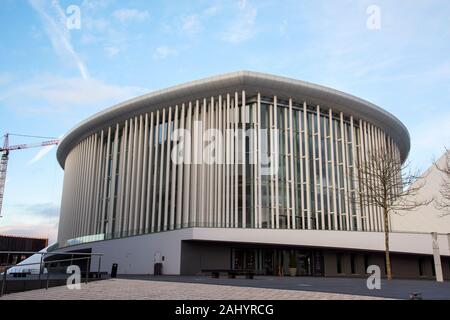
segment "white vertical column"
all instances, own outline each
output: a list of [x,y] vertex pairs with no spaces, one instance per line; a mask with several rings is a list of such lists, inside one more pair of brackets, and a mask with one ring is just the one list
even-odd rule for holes
[[95,233],[101,233],[101,228],[100,230],[99,225],[101,210],[101,188],[103,184],[102,178],[103,166],[102,156],[103,152],[103,146],[104,134],[103,129],[100,134],[100,139],[98,142],[99,144],[97,156],[98,164],[98,172],[97,177],[98,185],[96,191],[95,215],[94,222],[94,227]]
[[157,232],[161,231],[163,210],[162,204],[163,202],[163,196],[164,172],[164,166],[165,162],[164,157],[165,148],[166,132],[167,128],[166,117],[166,110],[163,108],[162,113],[161,134],[161,139],[160,141],[161,145],[160,160],[159,167],[160,171],[159,172],[159,183],[158,187],[159,191],[158,198],[158,207],[157,222],[157,226],[156,230]]
[[145,226],[146,222],[145,218],[146,208],[146,198],[147,200],[146,194],[148,171],[149,170],[148,163],[149,142],[148,140],[149,132],[148,113],[145,114],[144,127],[143,152],[142,173],[142,182],[140,187],[141,189],[140,202],[139,225],[139,233],[146,233],[146,229]]
[[[368,153],[372,158],[374,156],[374,152],[372,144],[371,133],[370,134],[371,125],[368,123],[364,123],[366,124],[365,128],[366,146]],[[375,222],[376,209],[374,205],[373,204],[369,204],[369,214],[370,230],[372,231],[376,231],[376,220]],[[372,175],[368,176],[368,182],[369,182],[371,186],[369,190],[367,191],[372,194],[371,188],[373,191],[373,185],[374,181]],[[373,163],[372,159],[370,158],[369,158],[367,164],[366,162],[366,166],[369,166],[371,171],[372,171]]]
[[[186,137],[185,142],[185,159],[186,163],[184,165],[184,173],[183,204],[183,228],[189,227],[189,215],[190,193],[189,189],[190,175],[192,159],[191,154],[192,142],[189,137]],[[187,111],[186,122],[186,130],[192,135],[191,125],[192,119],[192,104],[193,103],[189,102]]]
[[[216,163],[214,164],[216,169],[216,184],[215,188],[216,192],[215,199],[216,197],[216,207],[215,211],[217,215],[217,222],[216,226],[220,228],[222,225],[222,207],[221,203],[222,195],[222,187],[221,170],[222,146],[219,142],[221,138],[215,137],[216,147],[215,151],[216,153]],[[223,132],[221,131],[222,109],[222,97],[223,96],[219,95],[217,104],[216,121],[216,127],[215,127],[218,132]]]
[[220,167],[221,172],[222,190],[221,198],[222,204],[222,228],[227,228],[228,224],[226,212],[226,204],[227,200],[226,193],[227,184],[226,169],[227,144],[226,145],[227,114],[228,110],[227,107],[227,103],[226,96],[223,96],[222,101],[222,112],[221,110],[222,118],[221,126],[222,128],[222,134],[221,153],[222,151],[221,159],[222,161]]
[[245,91],[242,91],[242,129],[243,127],[242,136],[242,190],[241,188],[242,195],[241,193],[242,199],[242,222],[243,228],[247,228],[246,215],[246,160],[245,149],[246,145],[245,140],[245,131],[247,119],[246,118],[246,95]]
[[250,140],[249,153],[249,167],[252,173],[253,181],[251,181],[250,186],[252,189],[253,194],[252,205],[249,207],[253,207],[253,212],[251,209],[250,216],[252,217],[253,223],[252,228],[259,228],[258,199],[258,180],[257,176],[258,172],[258,164],[259,166],[257,151],[258,147],[258,126],[259,126],[257,113],[258,105],[254,106],[250,106],[249,112],[251,115],[253,126],[249,136]]
[[[360,162],[361,165],[364,166],[366,162],[365,140],[364,129],[364,123],[361,119],[359,122],[360,144],[359,152]],[[369,224],[368,213],[368,208],[369,207],[364,204],[364,199],[362,199],[361,214],[362,215],[364,231],[366,231],[370,230]],[[360,197],[364,197],[364,194],[367,194],[367,189],[365,185],[362,185],[362,189],[359,195]],[[367,177],[361,172],[359,172],[358,177],[359,175],[359,180],[362,181],[362,179],[367,179]]]
[[116,186],[117,174],[116,176],[118,161],[119,139],[119,124],[116,124],[114,135],[114,139],[112,151],[112,165],[110,185],[109,192],[110,192],[109,196],[110,202],[109,200],[108,217],[108,229],[106,232],[110,234],[113,239],[114,237],[113,231],[115,231],[115,217],[114,213],[116,212],[115,204]]
[[[208,227],[215,227],[216,225],[214,205],[215,193],[215,178],[214,163],[209,163],[208,173],[209,198],[208,201]],[[210,102],[209,126],[210,129],[215,129],[215,104],[214,99],[212,96]],[[210,133],[208,136],[208,140],[211,144],[212,135]]]
[[[279,214],[279,210],[280,204],[279,193],[278,178],[279,180],[278,174],[278,170],[276,170],[274,176],[273,174],[274,180],[274,189],[275,211],[275,228],[279,230],[279,221],[280,223]],[[278,128],[278,115],[277,96],[274,96],[273,116],[274,118],[274,129],[277,130],[282,128]],[[276,135],[273,147],[274,147],[274,154],[276,158],[277,156],[277,158],[280,163],[279,143],[280,134],[283,134],[278,130],[278,135]]]
[[[381,152],[379,141],[379,131],[377,127],[372,126],[373,138],[374,149],[375,149],[377,153]],[[376,212],[377,228],[376,226],[377,231],[381,231],[383,226],[382,214],[380,206],[376,206]],[[381,188],[380,183],[378,179],[376,181],[376,187],[379,191],[380,186]]]
[[228,228],[231,226],[230,221],[230,208],[231,204],[230,199],[231,201],[230,192],[230,184],[231,176],[230,172],[232,151],[230,147],[231,147],[231,141],[232,137],[230,134],[230,95],[231,94],[227,93],[226,98],[226,119],[225,136],[226,153],[225,162],[225,175],[226,179],[225,184],[225,227]]
[[[111,134],[111,127],[109,127],[108,130],[107,143],[106,150],[106,154],[104,157],[105,166],[104,168],[103,179],[104,183],[103,188],[103,194],[101,222],[102,222],[101,227],[101,232],[107,233],[108,231],[105,227],[105,221],[107,218],[107,210],[106,201],[108,196],[107,191],[107,186],[109,182],[109,168],[110,156]],[[109,220],[108,222],[108,226],[110,224]]]
[[319,183],[318,185],[320,189],[320,199],[319,199],[321,206],[320,210],[321,212],[321,229],[325,231],[325,220],[324,199],[323,195],[324,191],[323,180],[323,176],[322,155],[322,149],[323,151],[322,144],[321,125],[321,121],[320,106],[317,106],[316,113],[317,111],[317,129],[318,151],[318,156],[319,178]]
[[[345,230],[343,221],[344,205],[342,197],[342,191],[343,187],[340,181],[344,178],[341,174],[341,167],[343,167],[343,156],[342,143],[343,139],[341,130],[339,130],[339,126],[342,128],[340,120],[336,120],[340,125],[336,125],[335,130],[336,141],[337,161],[336,160],[337,168],[337,186],[338,196],[337,200],[338,207],[337,211],[339,214],[338,218],[340,230]],[[339,156],[339,150],[341,150],[341,159]],[[343,169],[342,172],[343,175]]]
[[84,213],[85,213],[83,209],[84,202],[85,186],[84,187],[86,176],[86,169],[87,165],[86,163],[87,145],[86,140],[83,140],[82,145],[82,157],[81,161],[82,165],[81,169],[81,173],[80,188],[78,206],[78,211],[77,232],[78,236],[82,236],[83,234],[83,227]]
[[79,204],[81,214],[80,221],[80,233],[83,237],[85,235],[84,231],[85,225],[87,218],[86,206],[87,190],[87,183],[89,164],[89,137],[84,140],[84,155],[83,159],[84,165],[83,171],[82,190],[81,199],[80,206]]
[[304,128],[305,135],[304,133],[305,141],[305,159],[306,181],[306,193],[307,215],[307,228],[312,230],[311,221],[311,188],[310,165],[309,160],[310,162],[309,145],[309,134],[308,116],[307,105],[305,101],[303,105],[304,115]]
[[161,126],[160,121],[159,110],[158,109],[156,114],[155,135],[155,141],[151,143],[154,145],[154,162],[153,169],[154,167],[153,182],[153,191],[152,204],[151,223],[151,227],[150,229],[152,233],[156,231],[155,225],[156,217],[157,213],[156,202],[157,191],[158,171],[157,172],[159,153],[159,144],[161,133]]
[[[182,144],[182,150],[177,152],[183,152],[183,163],[178,165],[177,178],[177,199],[175,225],[175,229],[178,229],[182,227],[183,203],[183,170],[185,158],[184,156],[185,152],[186,145],[185,141],[186,137],[183,137]],[[180,124],[180,130],[184,130],[185,114],[185,104],[183,103],[181,107]]]
[[[363,166],[367,166],[369,165],[368,160],[368,154],[370,150],[367,139],[367,128],[366,123],[364,120],[362,123],[362,140],[363,150],[362,154],[363,160]],[[371,206],[369,205],[365,205],[366,218],[367,228],[368,231],[373,231],[372,224],[372,217]],[[365,194],[368,194],[369,191],[366,184],[364,190]],[[364,175],[363,179],[366,179],[368,182],[370,178],[365,175]]]
[[207,123],[207,103],[206,99],[203,99],[201,114],[201,130],[199,140],[199,146],[201,150],[201,155],[199,160],[201,161],[200,170],[200,176],[199,178],[200,182],[199,205],[199,226],[204,227],[206,226],[206,199],[207,201],[206,190],[207,176],[206,171],[208,167],[203,158],[204,158],[203,152],[204,148],[203,136],[205,132]]
[[[253,202],[249,207],[253,207],[253,212],[250,212],[250,216],[253,221],[253,226],[250,221],[251,228],[259,228],[258,213],[258,180],[257,176],[258,156],[257,157],[258,133],[257,106],[250,105],[248,111],[249,119],[251,118],[250,123],[253,123],[253,127],[248,136],[250,141],[249,149],[249,159],[248,159],[250,171],[253,173],[253,181],[250,181],[250,188],[252,188],[253,196]],[[247,137],[247,133],[245,136]]]
[[88,235],[92,234],[91,229],[91,227],[93,219],[93,212],[92,207],[94,195],[94,191],[95,175],[95,152],[94,154],[95,146],[95,137],[93,134],[91,137],[90,158],[89,177],[88,182],[89,180],[88,195],[88,203],[87,210],[89,218],[86,222],[87,222],[86,229],[85,233]]
[[126,171],[125,173],[126,167],[127,152],[128,126],[128,121],[125,121],[124,128],[123,127],[121,146],[120,163],[119,180],[120,186],[119,190],[118,207],[118,220],[117,224],[119,237],[123,236],[123,221],[124,209],[123,211],[125,196],[125,185]]
[[290,183],[289,172],[290,167],[289,160],[289,139],[288,128],[289,120],[288,115],[289,109],[284,107],[280,110],[282,110],[282,115],[284,119],[283,123],[285,128],[282,128],[281,134],[284,135],[284,160],[283,158],[284,163],[285,173],[284,172],[285,178],[285,197],[286,219],[287,229],[291,228],[290,216],[291,217],[290,213],[292,210],[290,202],[290,196],[289,187]]
[[330,141],[330,137],[329,114],[327,119],[324,114],[325,121],[324,122],[324,147],[325,169],[325,173],[326,177],[325,181],[326,187],[326,198],[327,208],[328,212],[326,212],[327,216],[327,223],[328,225],[327,230],[332,230],[331,215],[331,195],[330,191],[331,187],[330,171],[330,155],[328,149],[328,145],[332,146],[332,142]]
[[[219,182],[218,166],[217,162],[218,154],[217,145],[218,145],[217,141],[217,137],[216,136],[214,140],[216,146],[215,150],[216,154],[215,159],[217,160],[213,163],[214,181],[213,186],[214,190],[213,193],[214,205],[213,209],[214,217],[214,225],[215,227],[219,227],[219,219],[220,215],[219,208],[219,192],[219,185],[218,180]],[[217,100],[215,103],[213,122],[214,120],[214,129],[218,131],[219,127],[218,116],[220,112],[219,107],[219,103]]]
[[[171,180],[171,188],[170,197],[171,199],[169,219],[169,230],[173,230],[175,229],[176,201],[177,195],[176,191],[177,165],[176,161],[172,161]],[[179,149],[178,151],[177,142],[179,137],[175,133],[179,128],[179,109],[177,104],[175,107],[173,127],[174,132],[172,137],[174,142],[173,145],[173,151],[169,152],[169,164],[171,160],[171,153],[178,155]]]
[[336,173],[337,163],[335,160],[335,152],[337,141],[335,138],[335,128],[332,110],[330,108],[329,113],[329,120],[330,138],[331,144],[330,142],[331,149],[330,147],[331,153],[331,170],[332,180],[331,178],[332,190],[333,212],[334,230],[338,230],[338,217],[339,211],[337,206],[336,181]]
[[76,165],[75,170],[75,174],[74,193],[72,202],[72,214],[71,218],[72,222],[71,227],[72,233],[71,231],[71,236],[73,239],[76,235],[77,229],[76,231],[77,225],[77,206],[79,202],[77,202],[77,197],[79,188],[80,170],[80,142],[76,147],[76,152],[77,152],[75,161]]
[[92,160],[92,166],[93,170],[92,173],[92,177],[93,183],[92,181],[91,196],[91,201],[89,209],[91,213],[91,218],[89,222],[89,234],[95,234],[95,224],[94,226],[95,218],[95,209],[96,201],[95,203],[96,195],[97,197],[96,192],[97,186],[99,182],[97,179],[98,169],[97,164],[98,162],[97,157],[98,135],[96,132],[93,137],[94,141]]
[[[301,194],[300,199],[301,204],[300,207],[301,213],[302,229],[306,229],[305,212],[306,203],[305,195],[305,172],[304,174],[305,168],[303,164],[305,157],[303,150],[304,141],[303,140],[305,135],[304,126],[303,121],[304,123],[304,117],[302,117],[302,112],[299,111],[298,121],[299,135],[299,148],[300,170],[300,190]],[[306,160],[305,163],[306,165]]]
[[171,147],[172,133],[172,109],[173,108],[169,107],[166,129],[166,158],[164,162],[165,170],[165,182],[164,189],[165,187],[164,198],[165,196],[164,205],[164,213],[163,230],[165,231],[169,229],[169,209],[170,205],[169,200],[169,190],[170,178],[171,158],[170,160],[171,154],[171,150],[170,145]]
[[197,200],[198,196],[197,192],[198,184],[198,176],[199,150],[199,135],[198,128],[195,124],[199,119],[199,102],[197,99],[193,108],[193,115],[191,121],[192,154],[191,155],[192,163],[190,169],[191,173],[190,180],[190,211],[189,226],[195,227],[197,222]]
[[87,151],[86,140],[83,140],[81,148],[82,152],[81,159],[81,167],[80,174],[81,178],[79,184],[79,189],[77,205],[77,235],[78,237],[83,235],[82,232],[82,226],[84,213],[83,208],[83,201],[85,189],[84,182],[85,184],[86,166],[87,168],[86,161],[86,157]]
[[[143,155],[142,157],[143,149],[144,122],[143,115],[139,115],[139,124],[137,136],[137,156],[136,163],[137,167],[135,171],[136,173],[135,182],[134,203],[135,201],[134,208],[134,212],[130,213],[134,216],[134,222],[133,226],[134,234],[138,234],[143,231],[139,229],[140,223],[140,206],[142,181],[142,167]],[[136,118],[136,125],[138,123]]]
[[88,224],[90,219],[89,202],[90,194],[89,190],[90,186],[91,164],[92,140],[92,135],[86,139],[86,146],[85,163],[86,165],[84,171],[84,182],[83,191],[82,210],[83,216],[82,214],[81,229],[81,234],[84,236],[88,235]]
[[315,114],[311,112],[312,122],[311,126],[312,140],[312,149],[313,171],[313,179],[312,177],[313,185],[314,202],[315,220],[315,229],[319,229],[318,204],[317,185],[318,187],[317,174],[317,165],[316,144],[316,139],[317,133],[315,128],[314,127],[314,120],[318,121],[316,120],[318,119],[314,119]]
[[288,116],[289,122],[289,154],[288,152],[290,167],[290,174],[289,178],[290,180],[291,204],[292,216],[292,220],[291,229],[297,229],[296,222],[296,215],[297,217],[296,209],[297,211],[296,202],[296,186],[295,182],[296,178],[294,172],[294,135],[293,114],[292,97],[289,100],[289,118]]
[[[270,223],[270,228],[275,228],[276,224],[275,221],[277,202],[275,195],[275,170],[278,170],[278,165],[275,169],[274,164],[275,163],[271,163],[270,178],[269,176],[270,186],[270,214],[271,218]],[[269,144],[269,151],[270,159],[274,160],[276,156],[275,150],[275,146],[277,143],[278,135],[275,135],[275,131],[276,125],[274,121],[275,117],[274,116],[274,109],[275,111],[274,105],[270,105],[269,110],[269,128],[270,132],[269,139],[270,143]],[[275,162],[279,163],[278,160]]]
[[262,145],[261,134],[261,124],[262,126],[261,117],[261,95],[258,91],[257,98],[257,142],[255,142],[257,149],[257,155],[256,153],[257,158],[255,163],[256,167],[256,178],[257,194],[258,198],[257,203],[257,215],[259,223],[259,228],[262,228],[262,183],[261,168],[262,164],[261,160],[262,158],[261,149]]
[[135,204],[136,184],[136,173],[138,161],[138,134],[139,126],[137,116],[132,120],[134,123],[134,131],[132,132],[133,138],[132,164],[131,175],[131,180],[130,203],[130,211],[128,212],[129,218],[128,230],[130,231],[129,235],[135,235],[136,231],[134,227],[135,215],[135,210],[136,202]]
[[345,130],[345,126],[343,113],[341,111],[340,116],[341,127],[342,149],[343,172],[344,190],[344,201],[345,201],[344,205],[346,221],[346,230],[352,230],[351,225],[348,201],[349,197],[348,192],[348,169],[349,167],[347,154],[348,143],[347,130]]
[[147,183],[146,198],[145,221],[145,233],[151,232],[151,216],[152,210],[151,206],[152,200],[152,189],[154,168],[155,168],[154,161],[154,147],[155,145],[154,112],[151,112],[150,117],[150,131],[148,145],[149,151],[147,171]]
[[[359,192],[359,189],[357,177],[357,162],[356,160],[358,156],[357,153],[356,144],[357,146],[355,131],[353,115],[350,118],[351,125],[350,126],[351,131],[352,151],[351,149],[352,155],[352,161],[353,175],[352,173],[353,184],[354,190],[353,190],[352,205],[355,209],[356,218],[357,222],[356,229],[358,231],[362,231],[361,219],[361,215],[360,208],[355,201],[358,196]],[[355,204],[353,204],[354,201]]]
[[234,105],[235,134],[235,141],[234,145],[235,149],[234,178],[234,188],[235,186],[234,195],[234,227],[237,228],[239,227],[239,221],[238,198],[239,176],[239,172],[238,170],[240,161],[239,156],[239,99],[238,94],[239,93],[235,92]]

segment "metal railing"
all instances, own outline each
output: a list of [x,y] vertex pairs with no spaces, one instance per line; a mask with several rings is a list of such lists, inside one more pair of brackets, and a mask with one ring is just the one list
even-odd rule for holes
[[[59,252],[55,251],[51,252],[41,252],[19,251],[0,251],[0,254],[7,255],[6,265],[1,265],[4,269],[2,277],[2,283],[0,289],[0,298],[5,293],[8,279],[8,271],[15,267],[21,268],[29,266],[34,266],[39,269],[38,278],[39,284],[39,288],[42,288],[42,275],[45,274],[45,269],[47,269],[46,282],[45,289],[49,288],[51,265],[61,263],[69,262],[72,266],[74,261],[86,261],[85,279],[85,283],[88,283],[89,276],[91,273],[91,263],[93,257],[98,257],[97,279],[101,279],[101,263],[103,254],[101,253],[68,252]],[[12,264],[8,265],[11,255],[30,255],[25,259],[27,259],[33,255],[40,255],[40,261],[22,264],[23,263]],[[71,256],[70,258],[45,261],[46,256],[53,257],[57,255]],[[12,273],[15,274],[33,274],[30,272],[25,272]],[[37,279],[27,279],[31,281]],[[67,275],[69,274],[65,273],[63,274]]]

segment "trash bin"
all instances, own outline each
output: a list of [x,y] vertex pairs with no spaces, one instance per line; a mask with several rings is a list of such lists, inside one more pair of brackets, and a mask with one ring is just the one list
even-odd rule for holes
[[116,278],[117,276],[118,265],[119,264],[115,263],[112,265],[111,274],[111,278]]
[[162,263],[155,263],[154,266],[154,275],[162,275]]

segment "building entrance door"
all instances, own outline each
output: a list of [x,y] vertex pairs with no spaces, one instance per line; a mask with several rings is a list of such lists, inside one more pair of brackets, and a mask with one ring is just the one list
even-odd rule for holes
[[297,254],[296,259],[297,257],[297,262],[298,274],[301,276],[308,276],[312,275],[311,268],[311,260],[310,255],[306,254]]
[[244,269],[255,270],[255,250],[251,249],[238,249],[234,250],[234,262],[233,269]]

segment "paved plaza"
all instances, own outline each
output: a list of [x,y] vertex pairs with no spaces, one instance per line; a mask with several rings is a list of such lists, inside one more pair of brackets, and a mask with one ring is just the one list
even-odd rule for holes
[[5,295],[0,299],[11,300],[122,300],[126,299],[137,300],[215,300],[347,300],[374,299],[371,297],[343,294],[316,292],[311,292],[299,290],[288,290],[233,286],[182,282],[123,279],[110,279],[81,285],[81,290],[70,290],[65,286],[51,288],[47,290],[43,289]]
[[450,282],[438,283],[434,281],[414,280],[393,280],[389,282],[382,280],[381,290],[370,290],[366,288],[366,279],[299,277],[294,278],[286,277],[265,277],[259,276],[252,280],[242,278],[232,279],[224,278],[214,279],[204,276],[132,276],[124,278],[106,280],[82,284],[81,290],[70,290],[65,286],[5,295],[2,299],[26,299],[51,300],[56,299],[79,300],[111,299],[115,300],[128,299],[141,300],[145,299],[160,300],[202,300],[206,299],[217,300],[324,300],[409,299],[411,293],[420,293],[424,299],[443,299],[450,300]]
[[439,299],[450,300],[450,282],[448,281],[441,283],[431,280],[426,280],[396,279],[389,281],[381,279],[381,290],[368,290],[366,282],[367,278],[344,278],[322,277],[294,277],[257,276],[254,280],[248,280],[244,278],[230,279],[223,277],[214,280],[210,277],[200,276],[160,276],[156,277],[152,276],[142,277],[136,277],[136,278],[152,280],[210,284],[228,285],[242,287],[250,287],[271,289],[292,290],[298,290],[312,292],[331,293],[385,298],[398,299],[409,299],[411,293],[420,293],[424,299]]

